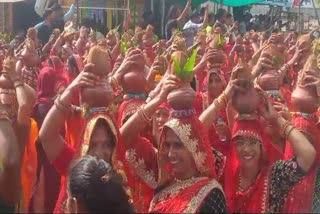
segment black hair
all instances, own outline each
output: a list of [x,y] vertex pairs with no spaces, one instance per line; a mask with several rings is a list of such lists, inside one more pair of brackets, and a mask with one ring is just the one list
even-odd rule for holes
[[62,8],[60,4],[58,3],[54,3],[50,8],[54,11],[61,10]]
[[231,13],[228,12],[226,16],[228,18],[232,18],[233,17]]
[[43,19],[45,19],[53,13],[53,10],[49,8],[47,9],[46,9],[43,15]]
[[109,142],[113,145],[110,146],[114,147],[116,144],[116,138],[110,127],[110,126],[105,119],[99,118],[101,119],[98,119],[97,123],[96,121],[95,129],[98,128],[102,128],[106,129],[107,132],[110,137],[111,141]]
[[200,15],[199,11],[196,10],[192,11],[192,12],[189,17],[191,19],[193,19],[200,16]]
[[200,10],[199,14],[202,16],[206,15],[205,14],[205,9],[206,11],[205,7],[202,7]]
[[68,180],[68,190],[71,196],[76,198],[78,202],[82,203],[89,213],[134,213],[128,196],[119,178],[108,163],[101,159],[88,155],[86,155],[74,162],[69,169]]
[[78,67],[75,59],[73,55],[71,55],[68,60],[68,63],[70,67],[76,68],[77,72],[78,75],[80,72],[79,68]]
[[217,10],[216,17],[216,19],[219,20],[228,12],[224,9],[220,8]]

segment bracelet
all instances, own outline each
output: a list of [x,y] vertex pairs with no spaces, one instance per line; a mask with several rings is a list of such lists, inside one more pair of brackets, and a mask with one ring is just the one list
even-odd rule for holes
[[10,121],[10,118],[8,112],[2,110],[1,112],[0,110],[0,120],[5,120]]
[[223,107],[226,107],[228,102],[227,97],[225,94],[225,92],[221,92],[223,93],[217,98],[219,102],[219,103],[223,105]]
[[56,98],[54,103],[57,109],[63,112],[67,112],[69,111],[71,106],[68,106],[62,103],[61,100],[61,95],[57,95],[59,96]]
[[286,137],[286,129],[291,125],[292,125],[290,122],[283,119],[284,121],[281,127],[280,126],[280,131],[279,132],[282,137]]
[[24,85],[24,83],[23,82],[18,80],[19,81],[15,81],[14,84],[15,89],[16,88],[25,86]]
[[287,127],[286,132],[286,136],[285,134],[286,138],[287,139],[288,139],[291,133],[295,128],[292,124],[289,129]]
[[138,111],[138,116],[139,114],[140,119],[147,123],[150,123],[152,120],[152,118],[148,118],[148,117],[145,112],[144,110],[144,106],[143,106],[141,107],[140,107]]
[[144,110],[145,105],[143,105],[142,108],[142,113],[145,118],[148,122],[151,122],[152,121],[152,117],[148,117],[146,113],[145,112],[145,108]]

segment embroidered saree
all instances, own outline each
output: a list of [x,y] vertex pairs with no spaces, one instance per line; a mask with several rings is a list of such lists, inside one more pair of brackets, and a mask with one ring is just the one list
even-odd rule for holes
[[[185,118],[173,118],[166,123],[163,129],[160,139],[159,151],[153,147],[151,143],[146,141],[139,141],[138,146],[135,140],[134,145],[130,145],[127,149],[127,157],[136,174],[149,185],[151,189],[156,189],[156,193],[150,205],[149,212],[164,213],[200,212],[200,209],[207,199],[207,197],[212,191],[216,191],[223,195],[223,192],[218,182],[214,179],[216,175],[214,168],[214,164],[213,155],[207,137],[201,123],[195,115]],[[200,175],[199,177],[190,179],[179,183],[173,183],[173,173],[168,162],[166,162],[162,152],[162,146],[164,134],[166,129],[171,129],[180,138],[184,145],[191,153],[194,159]],[[215,212],[225,212],[225,205],[224,196],[215,202],[221,204],[222,209]],[[216,209],[217,207],[212,208]]]

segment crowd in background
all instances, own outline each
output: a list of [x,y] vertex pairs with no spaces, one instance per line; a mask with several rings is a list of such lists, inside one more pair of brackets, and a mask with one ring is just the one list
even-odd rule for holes
[[192,11],[191,0],[183,7],[174,5],[169,9],[165,29],[165,39],[159,39],[152,13],[146,11],[143,22],[130,29],[130,15],[121,28],[111,29],[105,34],[90,27],[90,21],[85,19],[78,30],[69,19],[75,7],[64,15],[59,4],[54,4],[43,14],[44,22],[28,29],[26,37],[18,36],[10,44],[0,41],[0,212],[13,213],[148,213],[263,213],[267,212],[300,213],[320,212],[320,108],[320,40],[316,36],[319,29],[300,35],[293,32],[288,33],[275,29],[271,32],[264,30],[268,17],[245,14],[241,20],[234,21],[232,15],[222,8],[210,15],[208,6]]

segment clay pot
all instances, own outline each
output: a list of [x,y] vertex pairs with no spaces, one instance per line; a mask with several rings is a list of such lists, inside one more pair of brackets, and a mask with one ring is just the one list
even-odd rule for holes
[[[94,87],[83,87],[81,90],[81,103],[89,105],[91,107],[105,107],[111,104],[113,96],[113,91],[110,85],[106,79],[104,85],[98,85]],[[111,67],[110,65],[108,53],[100,47],[94,46],[90,51],[88,55],[87,62],[89,63],[93,63],[95,66],[87,72],[90,72],[100,76],[101,79],[106,77],[110,72]]]
[[143,66],[143,68],[139,67],[141,68],[136,68],[127,73],[123,76],[123,82],[122,80],[123,89],[127,94],[132,93],[137,94],[141,94],[145,92],[145,90],[147,82],[145,77],[144,68]]
[[227,58],[225,53],[221,50],[217,50],[217,52],[220,54],[217,54],[215,58],[212,59],[207,62],[208,66],[209,67],[213,67],[211,66],[215,67],[212,65],[216,65],[218,64],[223,65],[225,62]]
[[261,99],[259,93],[252,87],[245,92],[236,92],[232,99],[232,104],[235,109],[240,114],[246,114],[251,113],[257,110],[258,109],[261,102]]
[[301,86],[303,85],[298,85],[291,95],[291,102],[293,110],[296,111],[306,113],[312,113],[316,112],[320,104],[320,100],[319,96],[317,96],[316,88],[307,87]]
[[113,99],[113,91],[112,87],[108,84],[104,84],[106,85],[100,85],[93,87],[85,87],[81,89],[81,103],[84,103],[91,107],[106,107],[112,103]]
[[93,46],[89,52],[87,59],[87,63],[91,63],[95,65],[90,71],[91,72],[102,76],[107,75],[111,72],[111,68],[109,56],[107,51],[100,47],[95,46],[94,48]]
[[145,31],[145,35],[148,37],[152,37],[153,36],[154,28],[153,26],[149,25],[148,25]]
[[14,89],[14,87],[11,81],[8,79],[3,75],[1,75],[0,78],[0,88],[5,89]]
[[24,61],[26,66],[29,67],[33,67],[39,65],[41,61],[40,60],[40,56],[39,58],[38,54],[34,53],[25,53],[23,56]]
[[153,37],[150,37],[146,35],[143,35],[143,43],[144,47],[152,47],[154,43],[153,41]]
[[268,71],[264,71],[258,79],[258,83],[261,88],[266,91],[269,90],[279,90],[281,85],[280,76],[277,70],[266,70]]
[[164,75],[166,71],[167,67],[167,63],[166,59],[162,54],[161,56],[157,56],[155,59],[153,66],[153,70],[158,74]]
[[189,82],[185,82],[180,88],[172,91],[168,94],[167,101],[171,107],[175,110],[178,110],[191,109],[193,105],[193,103],[196,97],[196,93],[191,87]]
[[223,49],[225,48],[225,44],[224,37],[220,34],[214,34],[214,35],[211,42],[210,41],[209,48],[216,49]]

